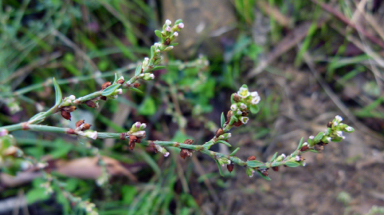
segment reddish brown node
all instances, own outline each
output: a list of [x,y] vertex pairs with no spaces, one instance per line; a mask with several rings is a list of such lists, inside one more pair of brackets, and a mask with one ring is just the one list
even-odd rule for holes
[[133,87],[137,88],[141,85],[139,83],[135,83],[134,82]]
[[137,136],[131,135],[129,138],[129,149],[132,150],[135,148],[135,143],[138,142],[139,138]]
[[107,99],[107,97],[105,96],[100,96],[100,99],[106,101]]
[[84,131],[87,130],[92,126],[90,124],[86,123],[82,126],[84,127],[80,130]]
[[111,86],[112,83],[110,82],[105,82],[104,84],[103,82],[101,89],[102,87],[102,90],[106,89],[107,87]]
[[121,132],[119,137],[121,140],[125,140],[126,138],[126,133],[123,132],[122,134]]
[[224,132],[222,128],[219,128],[216,132],[215,137],[219,137],[220,135],[224,134]]
[[194,141],[190,139],[186,139],[184,142],[184,144],[186,144],[191,145],[193,142]]
[[170,45],[171,41],[171,39],[170,38],[166,38],[165,42],[164,40],[164,45],[168,45],[166,46]]
[[70,128],[66,130],[66,133],[69,134],[76,134],[75,130]]
[[124,79],[120,79],[116,81],[116,83],[121,85],[122,84],[124,83]]
[[247,161],[256,160],[256,157],[254,156],[249,156],[247,159]]
[[305,151],[309,150],[309,149],[308,145],[304,145],[306,146],[302,146],[300,150],[301,151]]
[[279,167],[277,166],[273,167],[272,166],[272,170],[277,171],[279,170]]

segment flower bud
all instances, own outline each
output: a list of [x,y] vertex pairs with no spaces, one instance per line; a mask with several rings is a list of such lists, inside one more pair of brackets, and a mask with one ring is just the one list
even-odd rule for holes
[[233,99],[236,103],[241,101],[241,98],[238,94],[234,93],[232,99],[233,97]]
[[0,137],[3,136],[8,135],[8,131],[6,129],[2,129],[0,132]]
[[224,134],[219,136],[218,139],[221,140],[226,140],[230,138],[231,137],[231,133],[226,133]]
[[174,32],[173,35],[174,37],[178,37],[178,32]]
[[185,159],[187,157],[191,157],[192,156],[192,152],[190,150],[183,148],[182,148],[180,152],[180,154],[181,158]]
[[96,106],[95,102],[91,101],[93,100],[87,100],[89,101],[85,101],[85,103],[88,107],[93,108],[97,107]]
[[240,117],[240,121],[244,124],[247,124],[249,120],[249,118],[247,117]]
[[183,29],[184,27],[184,23],[179,23],[178,26],[178,28]]
[[168,19],[165,21],[165,23],[167,26],[171,25],[172,22]]
[[88,130],[91,126],[90,124],[86,123],[85,122],[82,126],[81,132],[82,131]]
[[173,49],[175,47],[171,46],[169,46],[165,48],[164,51],[169,51]]
[[345,132],[350,133],[354,132],[354,128],[349,126],[347,126],[344,130]]
[[142,123],[140,127],[141,130],[144,130],[146,128],[146,124],[144,123]]
[[224,132],[222,128],[219,128],[216,132],[215,137],[219,137],[220,135],[224,134]]
[[228,164],[227,167],[228,171],[231,172],[232,172],[234,168],[234,164],[232,163],[230,164]]
[[70,113],[65,111],[66,110],[61,110],[61,115],[64,119],[71,120],[71,114]]
[[77,128],[84,124],[85,120],[80,120],[78,121],[77,121],[75,125],[76,127]]
[[92,139],[96,140],[98,136],[97,131],[93,131],[89,130],[85,132],[84,135],[85,136]]

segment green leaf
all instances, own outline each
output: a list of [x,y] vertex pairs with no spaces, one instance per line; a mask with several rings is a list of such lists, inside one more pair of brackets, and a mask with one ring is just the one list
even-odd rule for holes
[[49,199],[50,195],[49,195],[45,192],[45,188],[34,188],[30,190],[29,190],[26,195],[26,199],[29,205],[30,204],[31,204],[41,200],[45,200]]
[[241,148],[237,147],[230,155],[230,156],[234,156],[236,152]]
[[61,144],[59,148],[58,146],[54,151],[53,150],[50,154],[53,159],[55,159],[63,157],[68,154],[68,152],[72,149],[72,145],[70,144]]
[[141,64],[137,66],[135,72],[135,76],[137,76],[141,73],[142,67],[142,65]]
[[172,46],[176,46],[180,43],[173,43],[169,44]]
[[121,190],[122,200],[123,203],[128,204],[132,203],[132,201],[134,198],[137,192],[137,188],[135,186],[123,185]]
[[61,103],[62,99],[62,93],[60,88],[58,84],[57,83],[55,78],[53,78],[53,83],[55,91],[55,106],[57,106]]
[[324,132],[319,132],[319,134],[314,138],[314,142],[317,143],[319,143],[322,138],[323,138],[324,134]]
[[270,161],[272,163],[276,158],[278,153],[276,152],[273,156]]
[[264,175],[259,171],[255,171],[264,179],[269,181],[272,179],[269,177]]
[[133,87],[129,87],[128,89],[136,92],[140,94],[144,94],[144,92],[137,88]]
[[296,167],[300,166],[300,163],[293,161],[289,161],[285,162],[285,165],[289,167]]
[[217,159],[214,159],[218,167],[220,175],[223,176],[224,176],[223,172],[222,171],[221,166],[218,161]]
[[223,127],[225,122],[225,119],[224,112],[222,112],[221,117],[221,127]]
[[146,116],[153,115],[156,111],[156,105],[154,99],[151,97],[147,97],[139,107],[138,110],[139,114],[144,115],[148,115]]
[[303,139],[302,137],[297,148],[298,151],[302,146],[303,144]]
[[162,38],[162,34],[160,30],[155,30],[155,34],[160,40]]
[[257,114],[259,112],[260,108],[259,109],[258,105],[251,105],[250,108],[251,113],[253,114]]
[[38,113],[29,119],[28,122],[36,121],[35,122],[34,124],[37,124],[43,121],[44,121],[46,112],[42,112]]
[[115,90],[116,90],[122,85],[118,84],[114,84],[110,86],[103,90],[101,94],[103,96],[108,96],[115,92]]
[[117,79],[118,81],[117,73],[115,73],[114,78],[113,84],[116,84]]
[[232,147],[228,142],[221,140],[219,140],[215,142],[220,143],[227,145],[228,147]]
[[155,66],[155,67],[149,70],[150,71],[154,71],[164,69],[167,67],[165,66]]
[[182,19],[179,19],[175,21],[175,25],[177,25],[183,22]]
[[253,168],[260,167],[265,167],[265,163],[255,160],[253,160],[245,162],[248,164],[246,165]]

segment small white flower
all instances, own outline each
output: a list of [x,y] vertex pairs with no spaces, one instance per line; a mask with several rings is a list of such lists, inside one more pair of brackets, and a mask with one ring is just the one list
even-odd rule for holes
[[332,138],[331,137],[327,137],[326,140],[329,142],[331,142]]
[[247,105],[243,104],[245,103],[240,103],[240,108],[243,110],[247,108]]
[[283,157],[284,160],[286,157],[286,155],[284,154],[280,155]]
[[310,135],[312,136],[308,136],[310,137],[308,138],[313,140],[314,138],[314,136]]
[[[114,95],[113,98],[116,99],[118,98],[118,95]],[[97,102],[96,104],[97,109],[98,107]]]
[[184,29],[184,23],[180,23],[179,22],[178,27],[182,29],[183,27]]
[[73,95],[71,95],[67,98],[72,101],[76,99],[77,98]]
[[123,90],[121,89],[117,89],[117,91],[115,91],[119,94],[122,94]]
[[344,119],[340,116],[338,115],[335,117],[336,121],[340,122]]
[[142,123],[140,127],[141,129],[145,129],[146,128],[146,124],[144,123]]
[[303,162],[302,165],[305,166],[306,166],[306,162]]
[[261,99],[260,98],[258,95],[257,97],[253,97],[251,101],[252,104],[254,105],[259,103]]
[[246,87],[241,87],[237,93],[241,98],[245,98],[249,96],[250,94],[250,93]]
[[42,169],[48,166],[48,163],[39,163],[35,166],[39,169]]
[[121,77],[117,80],[125,80],[123,76],[119,76]]
[[242,111],[238,110],[237,109],[236,115],[242,115]]
[[167,26],[165,30],[168,32],[171,32],[171,27],[169,26]]
[[231,160],[228,160],[227,164],[231,164]]
[[154,80],[155,76],[154,74],[150,74],[149,76],[152,80],[153,78]]
[[234,105],[231,105],[230,109],[233,111],[236,111],[237,109],[237,108],[236,104],[232,104]]
[[161,47],[161,44],[157,42],[157,43],[154,44],[155,49],[157,49]]
[[308,145],[308,142],[306,142],[302,145],[304,146]]
[[141,122],[135,122],[134,125],[136,128],[140,128],[141,124]]
[[178,37],[178,32],[174,32],[173,35],[174,37]]
[[3,136],[7,135],[8,133],[9,132],[5,129],[2,129],[0,132],[0,137]]
[[345,136],[342,136],[342,139],[345,139]]
[[247,117],[241,117],[240,120],[243,124],[247,124],[249,120],[249,118]]
[[345,128],[347,132],[348,131],[353,131],[353,128],[349,126]]
[[299,157],[298,154],[295,158],[295,159],[297,162],[301,161],[300,155]]
[[165,22],[166,25],[168,26],[172,24],[172,23],[168,18]]
[[164,155],[164,157],[168,157],[170,153],[169,152],[165,152]]
[[226,136],[226,138],[230,138],[231,137],[231,133],[227,133]]
[[340,137],[342,137],[343,133],[342,131],[336,131],[336,135]]
[[20,167],[22,171],[28,170],[31,166],[32,168],[32,166],[31,162],[27,161],[23,161],[22,163],[21,161]]
[[255,92],[251,92],[250,95],[253,97],[259,97],[259,95],[257,91],[253,91]]

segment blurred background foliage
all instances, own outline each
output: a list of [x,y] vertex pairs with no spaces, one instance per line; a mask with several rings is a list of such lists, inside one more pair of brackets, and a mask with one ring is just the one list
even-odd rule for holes
[[[164,20],[182,18],[186,27],[180,34],[174,52],[164,58],[166,69],[155,72],[156,81],[144,83],[140,88],[144,93],[129,91],[117,99],[103,103],[99,109],[93,109],[83,106],[74,114],[71,122],[64,121],[59,115],[53,117],[45,123],[71,128],[78,119],[85,119],[98,131],[123,132],[136,121],[146,122],[149,139],[184,141],[187,137],[200,144],[209,139],[216,130],[221,113],[229,109],[230,95],[244,83],[262,96],[260,113],[252,118],[250,124],[236,131],[233,145],[241,147],[244,158],[253,155],[265,159],[277,150],[286,152],[303,136],[308,136],[324,128],[328,120],[337,114],[343,115],[360,132],[355,136],[349,136],[351,148],[334,148],[324,154],[334,154],[324,158],[317,155],[309,159],[309,171],[319,173],[313,177],[296,177],[308,170],[295,170],[285,178],[277,172],[268,183],[248,179],[241,169],[236,166],[234,173],[221,177],[213,161],[195,153],[191,159],[181,160],[175,149],[167,159],[143,147],[137,147],[133,152],[126,149],[127,142],[110,140],[91,142],[101,150],[101,154],[119,161],[111,167],[115,173],[108,184],[100,187],[90,178],[56,173],[70,193],[97,204],[100,214],[234,214],[240,212],[247,215],[256,209],[262,214],[276,214],[280,211],[290,214],[306,214],[316,212],[320,214],[364,214],[374,205],[383,205],[383,167],[376,165],[384,160],[383,149],[384,114],[383,108],[384,28],[380,25],[384,18],[384,4],[379,0],[327,0],[309,1],[285,0],[232,0],[228,1],[176,0],[2,0],[0,7],[0,126],[26,120],[37,112],[50,107],[54,102],[54,93],[49,78],[56,77],[64,95],[80,96],[99,90],[102,83],[113,80],[114,73],[128,78],[139,61],[149,54],[149,47],[157,40],[153,30],[160,28]],[[85,143],[64,135],[22,131],[13,133],[25,153],[37,159],[49,160],[57,163],[55,168],[63,168],[73,159],[88,158],[91,154]],[[20,213],[39,214],[83,214],[81,210],[72,207],[63,194],[45,195],[40,177],[29,176],[30,183],[21,183],[14,186],[6,184],[3,175],[0,184],[0,204],[8,199],[25,196],[28,206],[9,208]],[[291,179],[307,181],[308,187],[297,197],[294,190],[305,186],[287,182]],[[309,191],[317,179],[326,186]],[[319,212],[320,204],[339,202]],[[225,146],[219,146],[215,149],[224,152],[233,151]],[[281,193],[271,191],[274,186],[280,186]],[[4,208],[0,214],[12,213]],[[377,175],[371,179],[369,170]],[[369,187],[364,192],[361,183]],[[332,190],[327,195],[323,190]],[[368,194],[374,189],[377,194]]]

